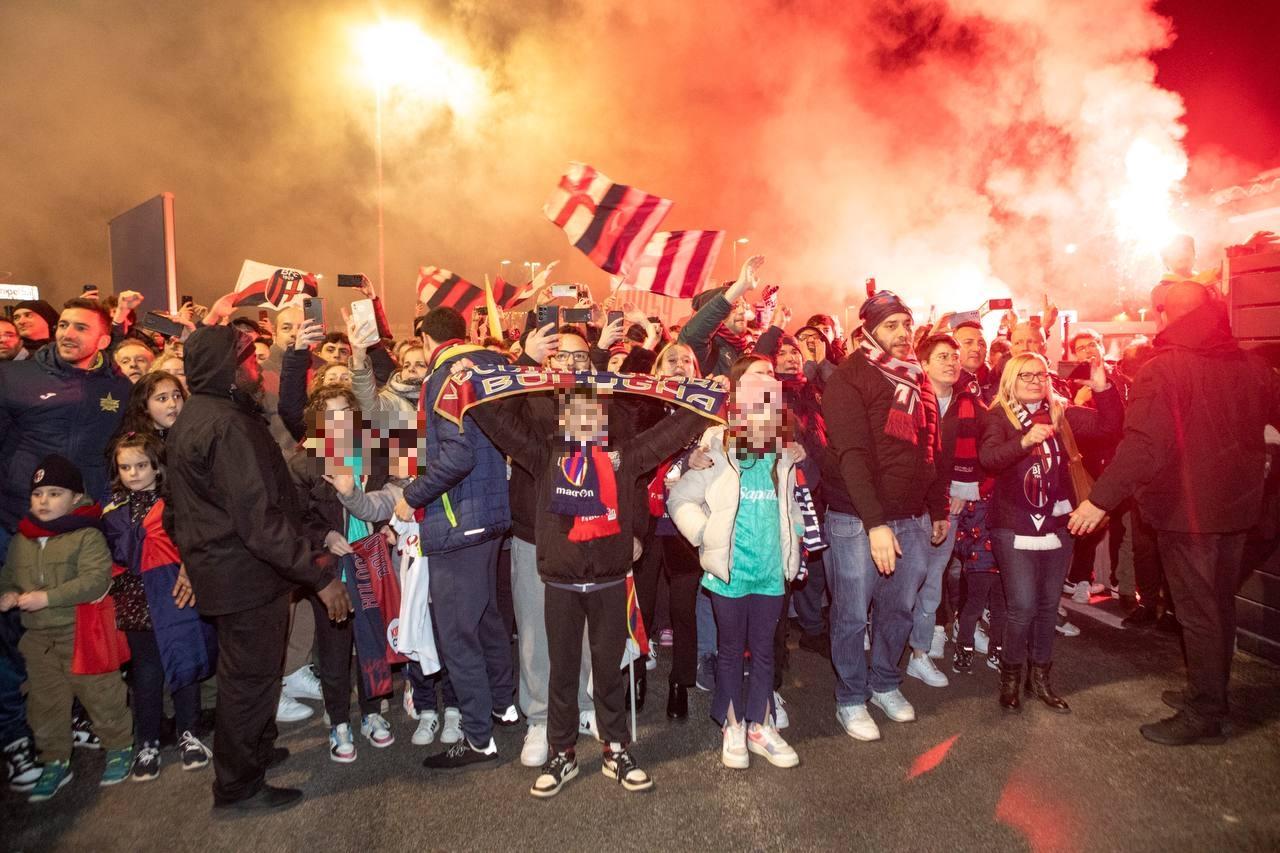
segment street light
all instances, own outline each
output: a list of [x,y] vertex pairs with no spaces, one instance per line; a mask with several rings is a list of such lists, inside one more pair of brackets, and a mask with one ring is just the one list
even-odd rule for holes
[[733,251],[734,269],[737,270],[737,250],[739,245],[745,245],[749,243],[749,239],[746,237],[739,237],[732,243]]

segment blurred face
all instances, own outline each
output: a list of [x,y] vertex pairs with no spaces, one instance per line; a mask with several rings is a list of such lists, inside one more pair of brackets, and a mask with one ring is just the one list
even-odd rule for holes
[[6,320],[0,320],[0,361],[11,360],[16,357],[22,346],[22,342],[17,329],[16,325]]
[[558,352],[548,358],[548,366],[555,370],[575,372],[594,372],[589,357],[589,347],[585,339],[576,334],[561,334]]
[[803,329],[797,337],[801,345],[806,348],[815,361],[824,361],[827,356],[827,339],[820,333],[812,329]]
[[255,344],[255,357],[260,365],[264,364],[268,359],[270,355],[270,346],[262,341],[257,341]]
[[419,347],[411,347],[404,350],[399,371],[402,379],[411,382],[420,382],[424,380],[428,372],[428,366],[425,351]]
[[621,370],[622,365],[625,361],[628,354],[624,352],[619,352],[611,355],[608,362],[608,372],[617,372]]
[[1095,363],[1103,359],[1103,353],[1101,347],[1097,341],[1091,337],[1083,337],[1077,339],[1073,345],[1072,351],[1075,361]]
[[349,362],[351,355],[351,349],[349,345],[341,342],[327,342],[322,344],[317,353],[318,357],[324,362],[332,364],[339,364]]
[[959,353],[961,366],[971,373],[976,374],[980,367],[985,363],[987,354],[987,345],[981,332],[977,329],[968,327],[955,330],[953,336],[960,345]]
[[1050,387],[1049,377],[1046,366],[1038,360],[1029,360],[1022,363],[1014,384],[1014,395],[1019,403],[1031,403],[1041,401],[1047,398]]
[[599,440],[607,436],[608,430],[607,418],[602,404],[593,394],[573,394],[561,407],[561,426],[567,436],[579,441]]
[[693,351],[689,347],[681,345],[675,345],[667,348],[663,355],[661,364],[658,365],[660,376],[676,376],[686,378],[693,378],[697,375]]
[[48,324],[42,316],[31,309],[21,308],[14,311],[13,320],[21,337],[30,340],[38,341],[50,339],[51,333]]
[[341,386],[350,387],[352,380],[352,372],[345,364],[337,363],[336,366],[332,367],[325,371],[321,387]]
[[1037,327],[1027,324],[1018,324],[1012,332],[1010,338],[1011,355],[1015,356],[1030,352],[1031,353],[1043,355],[1045,348],[1045,341],[1042,331]]
[[119,346],[115,351],[114,360],[121,372],[130,382],[135,384],[151,367],[155,357],[153,353],[145,347],[136,345]]
[[155,488],[158,472],[147,456],[140,448],[127,447],[120,449],[117,453],[116,461],[119,477],[123,486],[130,491],[146,491]]
[[77,502],[83,496],[64,488],[53,486],[39,486],[32,492],[30,502],[32,515],[38,520],[44,522],[51,521],[69,514]]
[[153,389],[147,401],[148,414],[157,429],[168,429],[172,427],[184,404],[184,395],[174,382],[164,381],[157,384]]
[[296,341],[299,327],[302,321],[303,313],[301,307],[291,306],[280,311],[277,316],[276,333],[276,338],[282,349],[292,349]]
[[746,331],[749,315],[747,305],[745,299],[739,299],[734,305],[730,314],[724,323],[725,327],[732,333],[737,334],[741,334]]
[[896,313],[891,315],[879,324],[873,331],[873,336],[885,351],[894,357],[900,359],[906,359],[910,357],[912,350],[912,342],[913,322],[910,314],[904,313]]
[[933,348],[927,361],[922,366],[925,373],[936,390],[946,391],[953,387],[959,377],[960,363],[960,356],[958,350],[946,344],[941,344]]
[[802,354],[798,348],[788,343],[779,345],[776,358],[776,371],[780,374],[790,375],[802,373],[804,359]]
[[64,361],[82,368],[90,365],[99,353],[109,345],[110,337],[101,317],[95,312],[80,308],[69,308],[62,312],[55,335],[57,353]]
[[184,391],[188,391],[186,381],[184,363],[181,357],[165,357],[155,366],[159,369],[169,373],[177,378],[182,385]]
[[774,449],[781,425],[781,384],[768,375],[748,371],[740,378],[733,395],[733,405],[730,411],[731,426],[743,431],[753,449],[762,451]]

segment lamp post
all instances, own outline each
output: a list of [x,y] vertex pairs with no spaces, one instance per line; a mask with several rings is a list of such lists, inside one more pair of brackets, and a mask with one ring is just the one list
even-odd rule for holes
[[739,237],[732,243],[733,251],[734,271],[736,272],[738,266],[737,263],[737,251],[739,245],[745,245],[749,243],[749,239],[746,237]]

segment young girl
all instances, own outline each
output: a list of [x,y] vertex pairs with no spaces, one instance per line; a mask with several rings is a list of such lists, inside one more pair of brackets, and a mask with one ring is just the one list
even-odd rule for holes
[[159,438],[149,432],[128,432],[117,438],[108,450],[114,471],[113,496],[104,513],[103,526],[114,564],[111,592],[116,604],[117,626],[126,634],[131,654],[129,679],[132,690],[137,747],[130,774],[135,783],[153,780],[160,774],[160,746],[164,691],[167,686],[173,701],[179,750],[184,770],[196,770],[207,766],[211,753],[196,736],[200,714],[200,681],[213,674],[215,653],[213,629],[196,613],[194,595],[177,551],[161,524],[164,500],[158,495],[163,477],[163,446]]
[[186,400],[187,393],[177,377],[167,372],[154,370],[141,378],[133,387],[117,434],[149,432],[163,439],[176,420]]
[[[711,713],[723,731],[721,761],[727,768],[746,769],[752,751],[779,767],[795,767],[799,757],[779,734],[773,722],[774,635],[783,612],[785,587],[799,570],[803,515],[796,497],[796,460],[783,441],[781,384],[768,373],[744,373],[733,390],[728,428],[716,427],[707,430],[702,441],[714,464],[708,469],[686,471],[671,489],[668,510],[681,533],[699,550],[704,586],[710,593],[718,630],[717,671]],[[749,678],[743,675],[749,649],[751,670]]]

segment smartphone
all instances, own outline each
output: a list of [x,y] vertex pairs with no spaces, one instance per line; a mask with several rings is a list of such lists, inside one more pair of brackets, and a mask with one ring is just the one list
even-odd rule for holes
[[551,294],[552,298],[569,298],[576,299],[580,298],[577,284],[557,284],[551,286]]
[[592,320],[592,308],[564,308],[561,314],[564,323],[569,324],[589,324]]
[[372,299],[362,299],[351,302],[350,311],[353,320],[356,326],[360,326],[366,324],[370,324],[376,328],[377,321],[376,314],[376,310]]
[[1060,361],[1057,366],[1057,374],[1061,379],[1068,380],[1089,381],[1092,371],[1092,365],[1088,362],[1064,361]]
[[172,319],[157,312],[152,311],[146,313],[140,324],[144,329],[172,338],[180,338],[186,328]]
[[99,290],[98,289],[97,285],[93,284],[84,284],[82,288],[82,293],[86,293],[91,292]]
[[322,297],[307,297],[303,298],[303,308],[304,320],[315,322],[323,325],[324,321],[324,301]]
[[358,288],[362,286],[364,276],[361,274],[339,274],[337,278],[337,286],[344,288]]
[[1009,310],[1013,308],[1013,300],[1010,298],[1001,298],[999,299],[989,299],[985,301],[980,309],[980,313],[985,314],[1000,310]]
[[560,310],[558,306],[550,305],[542,305],[537,307],[536,314],[536,324],[538,329],[545,328],[548,324],[556,328],[560,325],[559,318],[560,314]]
[[182,295],[180,305],[184,306],[190,304],[194,304],[194,298],[189,295]]
[[624,318],[624,311],[608,311],[606,325],[611,325]]
[[258,316],[259,322],[269,322],[270,318],[270,312],[266,309],[259,309]]

